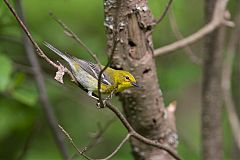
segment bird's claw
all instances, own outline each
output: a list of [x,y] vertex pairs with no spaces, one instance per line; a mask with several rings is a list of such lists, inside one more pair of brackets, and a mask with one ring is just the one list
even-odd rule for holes
[[102,99],[102,104],[98,101],[96,105],[97,105],[97,109],[100,109],[105,108],[106,104],[106,100],[107,101],[105,98],[103,101]]

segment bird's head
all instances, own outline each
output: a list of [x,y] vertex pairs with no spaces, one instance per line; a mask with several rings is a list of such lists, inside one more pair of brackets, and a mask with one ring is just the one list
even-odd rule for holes
[[135,87],[139,87],[133,75],[130,73],[126,71],[118,71],[117,80],[118,84],[118,88],[117,92],[120,92],[124,90],[125,89],[135,86]]

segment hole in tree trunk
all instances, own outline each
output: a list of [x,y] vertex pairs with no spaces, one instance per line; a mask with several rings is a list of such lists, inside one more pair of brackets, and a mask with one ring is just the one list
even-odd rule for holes
[[135,47],[137,45],[130,39],[129,38],[128,43],[131,47]]
[[154,117],[152,120],[154,124],[155,126],[156,124],[156,119]]
[[151,72],[151,68],[146,68],[143,72],[143,74],[145,74],[149,72],[150,70]]

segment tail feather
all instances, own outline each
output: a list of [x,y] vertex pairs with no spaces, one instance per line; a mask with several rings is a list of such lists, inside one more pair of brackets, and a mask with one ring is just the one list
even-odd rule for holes
[[43,42],[43,44],[51,50],[62,58],[70,64],[71,64],[71,60],[70,56],[67,55],[63,53],[53,46],[47,42]]

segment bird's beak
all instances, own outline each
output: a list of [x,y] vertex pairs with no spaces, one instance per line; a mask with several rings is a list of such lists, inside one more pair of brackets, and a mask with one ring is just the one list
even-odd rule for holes
[[133,86],[138,87],[140,86],[135,82],[131,82]]

